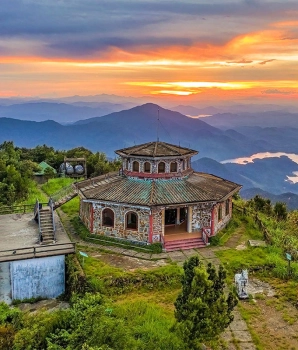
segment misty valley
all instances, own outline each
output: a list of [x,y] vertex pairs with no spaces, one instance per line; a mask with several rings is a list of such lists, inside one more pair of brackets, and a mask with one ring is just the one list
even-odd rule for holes
[[[163,141],[198,150],[199,154],[194,159],[192,165],[194,170],[210,173],[243,185],[241,193],[245,198],[250,198],[256,194],[261,194],[275,201],[282,200],[286,202],[289,208],[298,208],[298,112],[292,109],[288,111],[281,107],[271,105],[265,106],[250,106],[210,107],[200,108],[193,106],[168,106],[164,108],[152,103],[142,104],[143,100],[132,99],[116,96],[99,95],[90,97],[77,96],[56,100],[34,100],[0,99],[0,142],[13,141],[16,146],[32,148],[43,144],[62,150],[82,146],[94,152],[103,152],[111,159],[115,158],[114,149],[126,147],[159,139]],[[190,118],[185,115],[204,115],[204,118]],[[157,137],[157,117],[159,122]]]

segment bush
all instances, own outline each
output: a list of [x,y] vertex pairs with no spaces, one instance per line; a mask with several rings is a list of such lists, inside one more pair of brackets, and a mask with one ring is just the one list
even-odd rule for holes
[[217,234],[216,236],[213,236],[209,238],[209,242],[211,246],[216,246],[220,245],[220,238]]

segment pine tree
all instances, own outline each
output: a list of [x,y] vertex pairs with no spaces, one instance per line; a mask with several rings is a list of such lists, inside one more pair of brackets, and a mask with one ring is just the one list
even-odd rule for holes
[[176,329],[180,334],[189,350],[201,349],[202,342],[216,339],[233,320],[232,312],[237,303],[236,297],[231,293],[226,297],[224,291],[225,285],[226,273],[221,265],[217,272],[213,264],[208,264],[207,268],[200,262],[198,257],[194,256],[184,263],[184,274],[182,278],[182,292],[179,294],[175,304]]

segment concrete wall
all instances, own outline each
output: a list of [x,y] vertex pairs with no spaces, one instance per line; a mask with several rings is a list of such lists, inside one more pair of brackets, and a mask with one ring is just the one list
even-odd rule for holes
[[11,304],[12,301],[11,296],[11,292],[10,273],[10,263],[8,262],[4,262],[0,263],[0,301],[3,301],[8,304]]
[[47,298],[56,298],[65,291],[65,255],[48,257],[15,261],[10,263],[10,275],[11,281],[12,299],[20,299],[40,297]]

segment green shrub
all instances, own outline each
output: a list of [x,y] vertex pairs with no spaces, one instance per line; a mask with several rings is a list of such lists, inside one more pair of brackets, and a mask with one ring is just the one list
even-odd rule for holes
[[216,236],[213,236],[209,238],[209,242],[211,246],[218,246],[220,243],[220,238],[217,234]]
[[21,311],[17,308],[12,307],[12,308],[5,303],[4,302],[0,302],[0,325],[4,325],[11,324],[15,326],[17,326],[19,325],[21,321],[22,315]]

